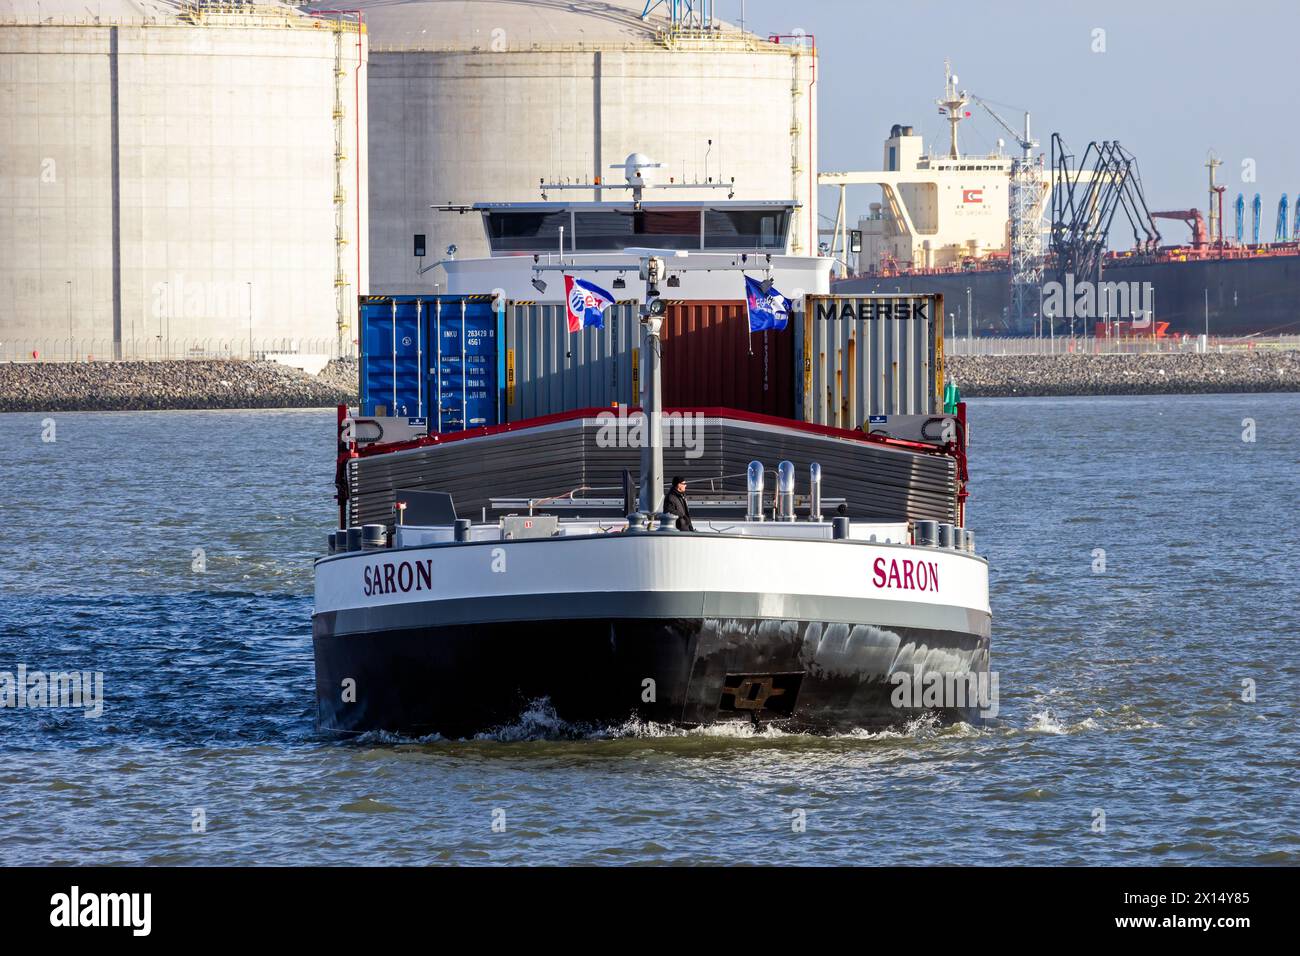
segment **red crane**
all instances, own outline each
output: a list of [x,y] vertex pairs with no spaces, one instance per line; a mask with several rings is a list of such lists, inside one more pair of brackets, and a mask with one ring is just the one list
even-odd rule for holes
[[1199,249],[1205,247],[1207,240],[1207,231],[1205,222],[1201,213],[1197,208],[1188,210],[1160,211],[1152,211],[1150,214],[1152,218],[1160,218],[1184,221],[1192,230],[1192,247]]

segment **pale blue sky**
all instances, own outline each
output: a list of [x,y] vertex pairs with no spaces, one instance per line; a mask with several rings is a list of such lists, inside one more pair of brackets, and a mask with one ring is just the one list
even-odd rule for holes
[[[1300,135],[1295,101],[1300,88],[1300,1],[1246,0],[1231,4],[1191,0],[1097,0],[1089,3],[1010,0],[992,3],[903,0],[887,3],[844,0],[745,0],[745,27],[759,34],[788,33],[797,27],[815,35],[819,51],[820,169],[880,169],[882,141],[893,123],[913,124],[939,150],[946,144],[946,124],[933,102],[942,92],[944,56],[950,57],[963,87],[989,100],[1032,111],[1034,134],[1046,151],[1051,132],[1059,131],[1077,156],[1092,139],[1117,139],[1138,158],[1149,204],[1155,209],[1207,208],[1206,154],[1213,147],[1223,162],[1218,181],[1225,186],[1225,235],[1231,235],[1236,192],[1246,193],[1246,232],[1250,229],[1250,201],[1257,190],[1263,199],[1262,238],[1272,240],[1279,195],[1285,191],[1293,202],[1300,187]],[[964,150],[988,151],[1004,132],[974,105],[972,119],[962,124]],[[855,218],[879,192],[870,186],[849,192]],[[733,22],[740,20],[741,0],[716,0],[716,14]],[[1161,231],[1171,241],[1183,241],[1189,233],[1181,223],[1161,222]],[[1256,160],[1257,182],[1243,184],[1241,163],[1246,157]],[[1106,30],[1106,53],[1092,53],[1092,29]],[[834,216],[833,192],[823,190],[822,213]],[[1000,110],[1014,127],[1020,124],[1019,110]],[[1126,246],[1130,236],[1124,226],[1111,243]]]

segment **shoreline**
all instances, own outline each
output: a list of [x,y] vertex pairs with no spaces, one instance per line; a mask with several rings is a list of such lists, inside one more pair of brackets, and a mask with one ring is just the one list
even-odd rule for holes
[[1064,354],[1041,356],[946,356],[944,373],[958,385],[964,398],[1215,394],[1291,392],[1300,391],[1300,350],[1241,350],[1219,353]]
[[[207,410],[326,408],[356,401],[357,362],[353,359],[332,360],[317,376],[273,361],[221,360],[61,363],[0,363],[0,412]],[[947,356],[944,369],[966,398],[1265,393],[1300,391],[1300,350],[1247,350],[1224,353],[1163,353],[1092,355]]]

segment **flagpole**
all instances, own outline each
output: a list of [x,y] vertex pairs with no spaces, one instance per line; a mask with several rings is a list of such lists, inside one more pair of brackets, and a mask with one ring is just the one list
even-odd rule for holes
[[746,273],[742,271],[742,282],[745,287],[746,313],[748,357],[753,357],[752,337],[753,327],[749,312],[749,302],[748,277]]
[[656,514],[660,511],[664,480],[663,452],[661,427],[662,417],[662,395],[660,335],[663,307],[659,295],[658,283],[663,277],[664,264],[662,258],[646,255],[642,260],[642,273],[646,281],[645,303],[641,308],[641,349],[643,368],[641,406],[646,425],[645,440],[641,447],[639,508],[646,514]]

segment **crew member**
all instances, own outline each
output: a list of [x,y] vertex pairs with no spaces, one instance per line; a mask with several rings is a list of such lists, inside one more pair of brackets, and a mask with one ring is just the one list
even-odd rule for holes
[[672,480],[672,487],[665,497],[664,502],[664,511],[677,516],[676,526],[679,531],[695,531],[691,521],[689,508],[685,495],[687,485],[685,479],[676,475]]

